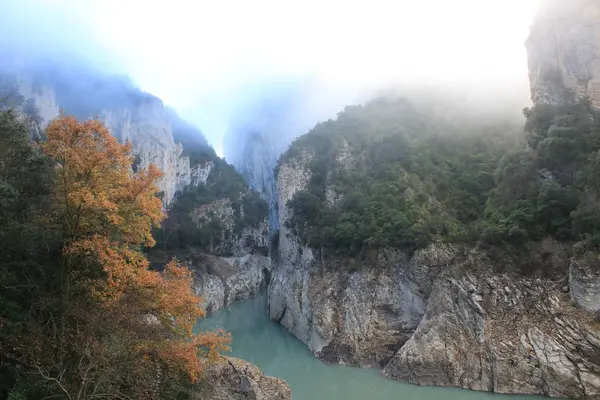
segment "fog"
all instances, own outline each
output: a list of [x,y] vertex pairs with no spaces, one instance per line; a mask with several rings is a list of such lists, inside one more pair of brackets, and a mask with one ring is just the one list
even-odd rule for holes
[[163,99],[189,121],[201,128],[219,154],[225,132],[237,118],[247,118],[255,96],[264,96],[274,87],[311,82],[303,96],[306,107],[325,111],[313,115],[332,114],[344,104],[360,101],[385,88],[424,88],[461,94],[474,104],[514,104],[517,110],[528,103],[527,58],[524,45],[538,0],[357,0],[352,2],[337,0],[307,0],[300,2],[267,0],[243,1],[197,1],[181,0],[159,1],[122,0],[1,0],[0,5],[0,54],[4,57],[15,52],[35,55],[46,53],[75,56],[106,72],[126,74],[143,89]]

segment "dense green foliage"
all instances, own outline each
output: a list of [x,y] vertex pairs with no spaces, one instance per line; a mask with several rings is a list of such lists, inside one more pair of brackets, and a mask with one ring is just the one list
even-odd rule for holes
[[[250,189],[240,174],[230,165],[220,158],[214,156],[211,161],[213,166],[205,185],[189,186],[181,192],[177,193],[168,211],[168,217],[163,223],[162,227],[155,235],[159,247],[166,249],[180,248],[190,246],[210,250],[219,245],[223,239],[227,240],[232,235],[239,235],[244,227],[257,227],[268,215],[268,206],[266,202],[259,198],[258,194]],[[193,216],[195,210],[221,199],[228,200],[233,210],[233,229],[229,230],[219,215],[210,216],[198,219]]]
[[[9,343],[8,338],[18,336],[25,328],[30,320],[37,317],[45,309],[51,308],[53,300],[44,296],[44,286],[54,284],[51,271],[55,266],[52,260],[56,260],[60,241],[60,232],[43,223],[45,215],[49,212],[51,192],[55,177],[54,169],[47,158],[40,154],[37,148],[30,142],[27,126],[18,121],[12,111],[2,111],[0,115],[0,211],[0,294],[0,344]],[[4,358],[0,363],[0,398],[7,398],[9,391],[26,390],[35,397],[37,393],[44,393],[43,388],[29,382],[21,382],[16,364],[7,359],[6,349],[0,346]]]
[[[390,246],[415,249],[436,240],[451,241],[475,240],[480,233],[488,195],[495,185],[494,174],[499,161],[506,152],[522,145],[517,126],[492,121],[480,122],[475,119],[455,121],[434,117],[421,111],[406,100],[379,99],[362,106],[348,107],[334,120],[319,124],[311,132],[295,141],[280,161],[279,165],[306,152],[312,155],[309,164],[311,179],[307,190],[298,192],[289,203],[294,212],[290,223],[309,245],[323,247],[354,255],[363,249]],[[333,188],[338,198],[334,205],[327,201],[326,187]]]
[[584,101],[577,104],[567,104],[559,106],[539,105],[524,112],[527,118],[526,133],[528,148],[508,154],[501,162],[496,172],[497,185],[490,195],[486,211],[488,227],[484,233],[484,238],[491,243],[502,241],[518,243],[529,240],[538,240],[549,235],[562,240],[576,240],[589,237],[600,243],[600,211],[598,199],[600,180],[598,171],[600,156],[600,114]]
[[591,238],[600,243],[600,211],[598,197],[600,185],[600,114],[586,102],[567,102],[561,106],[539,105],[525,111],[525,134],[513,125],[492,120],[462,119],[454,121],[425,114],[408,101],[379,99],[364,106],[348,107],[334,120],[319,124],[308,134],[298,139],[282,157],[279,164],[308,157],[311,177],[307,190],[299,191],[288,203],[294,214],[288,223],[308,245],[330,249],[354,256],[364,249],[387,246],[416,249],[434,241],[473,242],[483,239],[488,244],[507,243],[517,245],[551,236],[563,241]]

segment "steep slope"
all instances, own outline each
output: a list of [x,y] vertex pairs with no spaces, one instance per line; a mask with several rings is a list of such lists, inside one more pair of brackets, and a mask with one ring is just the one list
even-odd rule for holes
[[[269,289],[270,318],[280,322],[324,361],[363,365],[382,365],[387,376],[423,385],[455,386],[501,393],[523,393],[593,398],[599,394],[600,331],[592,315],[599,295],[598,253],[593,241],[584,241],[573,248],[573,240],[599,232],[590,213],[569,214],[583,204],[576,188],[586,184],[582,181],[561,181],[561,171],[585,170],[588,157],[582,154],[581,163],[552,164],[551,131],[559,124],[568,129],[563,112],[576,115],[574,110],[536,108],[528,112],[529,158],[515,156],[525,144],[518,124],[486,114],[446,118],[443,113],[424,110],[407,101],[381,99],[360,107],[349,107],[334,121],[324,122],[297,140],[279,161],[277,179],[280,224],[278,258]],[[569,120],[583,138],[596,137],[598,131],[575,118]],[[587,141],[584,152],[592,153],[599,149]],[[579,216],[586,214],[584,231]],[[545,169],[545,173],[524,174]],[[527,165],[529,159],[541,164]]]
[[291,391],[286,382],[279,378],[264,376],[261,370],[255,366],[242,360],[225,356],[220,363],[215,367],[209,371],[208,376],[204,390],[201,392],[202,398],[208,398],[214,400],[229,400],[233,399],[238,400],[290,400],[292,397]]
[[542,0],[539,12],[531,29],[530,36],[526,44],[529,56],[529,70],[532,98],[535,103],[543,103],[558,104],[564,100],[563,91],[563,84],[579,97],[588,96],[596,107],[600,107],[600,4],[594,0]]
[[56,60],[51,58],[40,60],[18,60],[0,67],[0,88],[7,96],[7,105],[21,110],[23,114],[33,116],[32,129],[37,136],[42,136],[46,124],[59,113],[59,108],[81,119],[99,117],[119,140],[132,142],[135,158],[133,168],[144,168],[152,162],[165,174],[159,184],[164,205],[170,216],[156,233],[159,251],[151,252],[154,267],[161,268],[173,257],[177,257],[196,270],[196,290],[204,299],[210,311],[252,295],[263,287],[271,264],[267,252],[267,207],[247,185],[232,167],[219,158],[198,129],[181,119],[173,109],[166,107],[160,99],[139,89],[125,77],[107,75],[89,65],[71,60]]
[[[73,60],[58,60],[50,58],[34,59],[24,59],[15,58],[13,62],[0,65],[2,91],[11,94],[12,106],[19,106],[23,111],[36,116],[39,124],[36,130],[40,134],[48,121],[57,116],[60,108],[67,113],[83,119],[98,117],[104,121],[114,135],[123,141],[128,140],[132,143],[137,166],[143,168],[153,162],[164,174],[159,184],[164,204],[167,205],[173,200],[175,193],[196,180],[195,173],[191,168],[189,158],[183,155],[183,146],[175,140],[174,129],[184,132],[191,137],[190,127],[172,111],[167,110],[160,99],[137,88],[125,77],[108,75],[96,70],[92,66]],[[201,138],[199,143],[208,146],[200,131],[196,129],[193,135]]]
[[190,185],[176,195],[168,210],[168,217],[156,233],[157,247],[149,254],[156,265],[164,265],[173,255],[186,262],[196,273],[196,291],[203,299],[209,313],[239,300],[244,300],[264,288],[269,278],[272,265],[268,249],[268,205],[256,192],[251,190],[239,173],[222,159],[210,154],[203,154],[192,149],[191,153],[196,156],[198,164],[192,168],[202,180],[199,185]]
[[254,190],[258,191],[269,204],[270,213],[269,218],[271,231],[277,230],[279,226],[277,216],[277,201],[274,171],[278,159],[295,138],[305,133],[319,121],[333,116],[344,103],[342,99],[347,99],[349,95],[324,90],[319,83],[310,78],[277,80],[269,83],[261,83],[259,87],[250,87],[245,90],[245,95],[234,108],[231,121],[223,143],[225,158],[234,165]]

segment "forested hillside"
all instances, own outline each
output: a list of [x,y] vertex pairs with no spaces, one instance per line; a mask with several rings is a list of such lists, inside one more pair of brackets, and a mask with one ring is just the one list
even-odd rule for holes
[[312,131],[296,140],[279,161],[279,165],[299,157],[309,157],[311,178],[308,190],[297,192],[288,204],[293,210],[293,219],[289,222],[308,245],[354,256],[364,250],[389,246],[412,249],[422,248],[432,242],[484,242],[490,244],[510,243],[516,245],[550,236],[563,240],[575,240],[597,236],[600,225],[597,197],[600,138],[598,127],[599,115],[585,102],[570,102],[560,106],[540,105],[525,110],[521,123],[475,114],[453,118],[427,111],[405,99],[395,100],[382,98],[361,106],[347,107],[337,118],[317,125]]

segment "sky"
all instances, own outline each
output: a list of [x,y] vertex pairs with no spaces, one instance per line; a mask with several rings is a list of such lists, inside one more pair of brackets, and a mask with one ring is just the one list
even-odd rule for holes
[[199,126],[219,153],[223,134],[232,118],[236,104],[248,94],[247,88],[280,80],[291,80],[309,75],[319,82],[322,96],[331,96],[335,91],[354,93],[365,88],[381,87],[391,82],[461,85],[494,87],[500,90],[515,83],[522,90],[527,91],[527,59],[524,43],[539,0],[309,0],[297,1],[273,0],[0,0],[0,47],[18,36],[35,48],[57,46],[82,55],[106,70],[128,74],[141,88],[159,97],[177,109],[184,118]]

